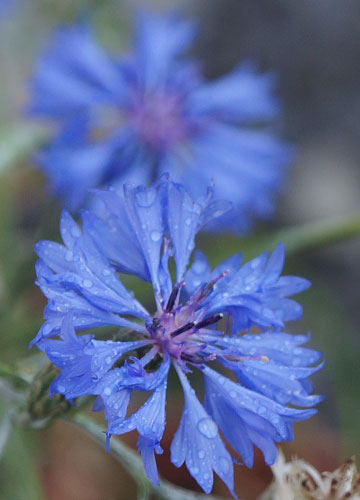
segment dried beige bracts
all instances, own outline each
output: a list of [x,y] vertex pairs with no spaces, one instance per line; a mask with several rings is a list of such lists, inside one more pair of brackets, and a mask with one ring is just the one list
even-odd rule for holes
[[294,459],[290,462],[286,462],[283,454],[279,451],[278,458],[272,469],[274,476],[274,480],[267,490],[262,494],[259,500],[360,500],[360,474],[357,470],[354,458],[349,459],[335,471],[319,473],[316,469],[306,462],[299,459]]

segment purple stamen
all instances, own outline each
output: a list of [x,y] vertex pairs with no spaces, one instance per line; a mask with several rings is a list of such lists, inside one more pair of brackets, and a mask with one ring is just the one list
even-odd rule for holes
[[170,313],[173,309],[180,290],[181,288],[184,284],[185,283],[184,280],[182,280],[174,287],[169,297],[168,301],[166,305],[165,310],[166,313]]
[[196,324],[195,323],[195,328],[200,329],[210,325],[216,323],[223,318],[224,314],[220,313],[219,314],[209,317],[203,320]]
[[170,333],[170,336],[173,337],[177,336],[186,331],[189,330],[195,326],[195,324],[194,322],[190,322],[186,324]]

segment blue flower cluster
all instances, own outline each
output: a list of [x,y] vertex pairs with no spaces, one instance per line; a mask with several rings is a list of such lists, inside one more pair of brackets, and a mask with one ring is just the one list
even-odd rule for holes
[[[307,288],[310,282],[294,276],[281,276],[284,260],[284,249],[280,244],[270,257],[266,252],[242,266],[240,253],[223,262],[212,271],[203,253],[193,253],[196,234],[203,225],[211,223],[228,210],[228,204],[214,200],[212,189],[195,202],[182,186],[163,176],[148,188],[126,184],[122,192],[115,190],[96,191],[94,209],[81,211],[82,227],[77,224],[67,211],[63,211],[60,227],[63,244],[41,240],[36,247],[39,258],[36,268],[38,284],[48,299],[44,324],[33,342],[45,353],[60,372],[51,387],[51,393],[61,393],[70,401],[80,396],[95,395],[94,410],[104,409],[108,427],[108,438],[136,429],[139,435],[138,446],[147,476],[153,483],[158,484],[155,454],[162,453],[161,442],[165,426],[165,406],[168,372],[173,366],[184,390],[184,407],[179,425],[171,445],[171,461],[177,468],[185,463],[190,473],[207,494],[213,488],[213,471],[222,479],[234,496],[233,459],[219,434],[219,430],[247,466],[252,467],[254,445],[262,451],[267,464],[275,463],[276,443],[293,438],[292,423],[309,417],[317,411],[311,408],[322,399],[313,394],[309,376],[321,368],[320,353],[302,346],[309,340],[307,335],[291,335],[283,331],[285,322],[298,319],[302,313],[300,305],[289,297]],[[122,283],[121,277],[125,272],[152,284],[154,292],[154,311],[148,311]],[[205,396],[202,404],[188,382],[195,371],[203,375]],[[128,415],[128,406],[132,395],[138,391],[149,393],[148,399],[137,411]],[[99,329],[100,340],[89,333],[78,335],[78,329]],[[106,327],[113,327],[114,334],[110,338]]]
[[58,132],[46,149],[39,153],[38,158],[54,191],[70,209],[81,207],[89,188],[118,184],[121,188],[124,181],[149,184],[165,172],[170,172],[174,180],[181,182],[194,198],[201,197],[203,187],[214,178],[217,198],[233,201],[234,210],[222,218],[221,225],[215,219],[207,230],[243,232],[249,231],[253,218],[268,218],[273,214],[275,194],[281,189],[292,153],[291,149],[265,127],[278,115],[280,106],[273,93],[275,81],[273,74],[259,74],[252,63],[244,63],[225,76],[213,81],[205,81],[199,63],[182,57],[195,36],[196,26],[173,15],[161,17],[145,12],[138,15],[134,48],[130,55],[119,57],[106,52],[98,43],[88,25],[80,24],[59,29],[51,45],[39,60],[31,84],[32,92],[30,111],[35,116],[50,118],[58,125]]

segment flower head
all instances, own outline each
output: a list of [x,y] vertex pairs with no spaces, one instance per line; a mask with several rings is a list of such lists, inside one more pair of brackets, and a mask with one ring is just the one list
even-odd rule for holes
[[132,54],[122,57],[113,57],[98,44],[88,25],[76,25],[59,29],[50,47],[39,60],[32,82],[32,100],[30,108],[34,115],[47,117],[59,124],[58,133],[48,147],[39,154],[39,160],[50,181],[52,188],[70,209],[81,205],[89,188],[128,181],[146,183],[156,179],[163,172],[170,172],[175,180],[182,183],[195,198],[201,195],[201,187],[212,179],[216,181],[216,197],[232,200],[236,210],[224,217],[220,226],[214,221],[208,228],[244,232],[249,228],[254,217],[267,218],[272,214],[274,196],[282,186],[291,149],[262,127],[277,115],[280,106],[273,94],[274,78],[272,74],[258,74],[253,64],[244,63],[225,76],[214,81],[205,81],[198,63],[181,57],[195,36],[195,25],[171,15],[160,17],[144,12],[138,16],[135,42]]
[[[171,446],[171,460],[178,468],[185,462],[190,473],[207,493],[212,489],[214,470],[233,492],[233,472],[232,459],[217,431],[222,433],[247,466],[253,466],[253,445],[261,449],[268,465],[276,459],[276,442],[293,439],[292,423],[310,417],[316,411],[308,408],[319,402],[321,398],[311,394],[312,388],[307,378],[322,366],[313,366],[320,358],[320,353],[302,346],[309,336],[288,334],[281,331],[286,321],[298,319],[302,308],[288,297],[308,287],[309,281],[291,276],[280,276],[284,260],[284,248],[280,245],[270,257],[265,253],[241,267],[241,255],[230,258],[211,271],[204,255],[196,253],[189,267],[196,234],[200,227],[225,211],[226,204],[212,201],[212,190],[195,203],[181,186],[163,177],[150,187],[125,185],[122,196],[112,190],[96,192],[98,212],[82,211],[82,231],[66,211],[62,215],[60,227],[64,245],[43,240],[37,244],[36,250],[40,258],[37,264],[38,283],[49,301],[45,313],[45,322],[34,341],[61,371],[51,387],[51,393],[62,393],[68,401],[83,395],[96,395],[95,409],[104,409],[108,425],[108,437],[137,429],[139,435],[138,448],[142,455],[146,472],[151,481],[158,483],[155,454],[163,452],[160,444],[165,426],[165,404],[167,377],[171,365],[175,368],[184,391],[185,403],[179,426]],[[149,313],[122,284],[119,273],[133,274],[154,286],[155,310]],[[91,334],[77,335],[76,330],[102,327],[113,326],[118,330],[114,338],[97,340]],[[205,384],[204,406],[199,400],[189,383],[190,372],[202,373]],[[133,390],[150,392],[144,405],[131,415],[126,415]],[[169,270],[173,267],[171,261],[175,262],[174,280]]]

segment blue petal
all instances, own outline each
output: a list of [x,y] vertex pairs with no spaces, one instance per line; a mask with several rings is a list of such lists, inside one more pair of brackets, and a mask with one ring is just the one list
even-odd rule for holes
[[162,17],[153,15],[148,12],[143,11],[137,15],[137,32],[136,55],[142,85],[147,88],[151,88],[162,84],[171,74],[171,70],[174,68],[175,58],[188,47],[194,36],[194,25],[190,22],[181,20],[175,16],[166,16]]
[[265,252],[236,271],[234,266],[237,262],[227,261],[216,268],[212,273],[212,280],[219,275],[219,271],[227,266],[232,272],[217,282],[213,291],[206,302],[207,314],[213,314],[219,312],[227,312],[233,317],[233,333],[238,334],[244,329],[248,330],[254,324],[263,329],[270,327],[280,328],[284,326],[284,322],[297,319],[302,315],[302,307],[294,301],[286,298],[288,296],[306,289],[311,284],[306,280],[291,276],[279,277],[284,261],[284,247],[280,244],[270,257]]
[[208,189],[207,197],[194,202],[190,197],[182,185],[169,182],[168,187],[167,199],[168,205],[168,224],[172,243],[174,247],[174,255],[176,263],[176,278],[178,283],[182,279],[189,261],[190,255],[194,247],[196,234],[202,225],[206,224],[212,219],[219,216],[228,209],[228,205],[221,208],[216,205],[216,210],[212,204],[212,189]]
[[239,363],[237,367],[232,367],[242,385],[265,395],[284,405],[290,403],[298,406],[307,407],[313,406],[319,403],[324,397],[309,394],[304,388],[302,383],[302,379],[306,378],[321,369],[324,362],[313,368],[306,368],[288,367],[271,362],[257,361],[250,360]]
[[[249,451],[249,442],[243,435],[233,434],[232,430],[238,418],[244,429],[252,428],[253,434],[248,434],[249,439],[258,434],[263,436],[262,446],[266,448],[266,458],[274,457],[273,444],[267,447],[271,440],[276,441],[289,440],[293,439],[291,422],[308,418],[314,414],[317,410],[299,410],[285,407],[266,397],[245,388],[210,369],[206,366],[203,370],[205,377],[205,405],[208,411],[217,423],[224,435],[244,459],[245,463],[252,464],[252,455]],[[261,444],[258,438],[256,443]],[[227,415],[228,419],[223,418]]]
[[139,435],[138,448],[142,455],[145,471],[149,479],[155,484],[159,485],[159,482],[154,454],[154,452],[161,453],[160,443],[165,427],[165,402],[167,382],[165,377],[163,382],[157,387],[149,398],[139,410],[130,417],[124,420],[117,420],[109,424],[108,434],[122,434],[137,429]]
[[279,110],[279,104],[277,100],[273,95],[275,79],[273,74],[257,74],[253,63],[244,63],[228,74],[214,81],[205,83],[194,90],[189,99],[189,112],[211,115],[223,120],[234,120],[238,121],[253,120],[262,120],[272,118]]
[[124,203],[114,191],[98,191],[96,196],[97,200],[103,201],[106,205],[108,211],[102,219],[92,212],[86,211],[82,211],[83,228],[85,233],[92,237],[94,244],[98,247],[99,251],[115,264],[116,268],[121,272],[132,274],[136,275],[145,281],[151,281],[149,270],[140,245],[125,210]]
[[312,349],[304,348],[298,346],[309,341],[310,335],[293,335],[283,332],[276,332],[270,331],[270,332],[259,334],[246,334],[236,338],[232,337],[214,337],[207,335],[201,335],[205,342],[211,339],[216,345],[224,348],[226,352],[235,356],[265,356],[275,362],[285,366],[302,367],[306,367],[317,362],[321,359],[321,353]]
[[192,265],[187,272],[185,276],[185,289],[190,297],[200,286],[205,284],[210,281],[210,267],[206,258],[204,254],[200,251],[196,251]]
[[160,259],[160,251],[162,246],[164,226],[163,219],[163,211],[164,203],[163,196],[164,184],[161,180],[158,183],[154,183],[151,187],[147,189],[143,186],[132,187],[128,185],[124,185],[124,199],[128,216],[140,245],[150,273],[155,292],[160,294],[160,285],[158,281],[158,274]]
[[50,360],[53,364],[61,369],[59,376],[53,383],[50,391],[51,395],[57,392],[59,392],[69,399],[85,395],[97,394],[97,384],[111,368],[114,363],[126,352],[146,345],[148,341],[123,342],[101,341],[94,341],[93,336],[88,335],[77,337],[74,330],[72,314],[67,314],[62,321],[61,334],[62,340],[54,340],[48,339],[43,341],[43,347]]
[[60,28],[55,34],[52,44],[45,54],[39,59],[34,77],[31,83],[33,90],[33,101],[31,105],[31,111],[38,114],[59,115],[76,111],[81,106],[88,106],[96,102],[106,102],[121,98],[124,84],[122,76],[116,65],[106,53],[102,50],[94,39],[90,29],[84,25],[77,25],[70,27]]
[[[75,234],[74,226],[70,229],[73,231],[72,236],[78,240],[70,242],[72,247],[68,248],[53,242],[41,241],[35,247],[39,256],[55,273],[45,275],[46,284],[49,288],[63,286],[80,294],[88,300],[90,304],[107,311],[122,314],[128,314],[147,319],[148,315],[144,309],[125,288],[118,278],[114,269],[98,251],[86,234],[82,236],[79,229]],[[70,218],[67,213],[66,218]]]
[[206,493],[210,493],[213,483],[213,471],[215,471],[228,487],[231,493],[235,496],[233,489],[233,469],[232,460],[223,443],[219,436],[217,426],[212,418],[211,419],[196,397],[185,376],[179,368],[177,370],[184,391],[185,399],[185,406],[178,429],[171,444],[171,461],[176,467],[180,467],[185,461],[187,467],[190,473]]
[[110,312],[100,309],[92,304],[86,299],[73,290],[69,290],[65,284],[54,283],[52,280],[53,273],[43,261],[39,260],[36,265],[38,279],[37,283],[49,301],[44,312],[44,317],[46,321],[42,326],[38,334],[32,342],[31,345],[35,343],[41,348],[41,339],[54,335],[59,332],[64,315],[71,310],[73,313],[73,322],[75,327],[79,329],[85,329],[100,326],[111,325],[130,328],[136,331],[144,332],[144,327]]

